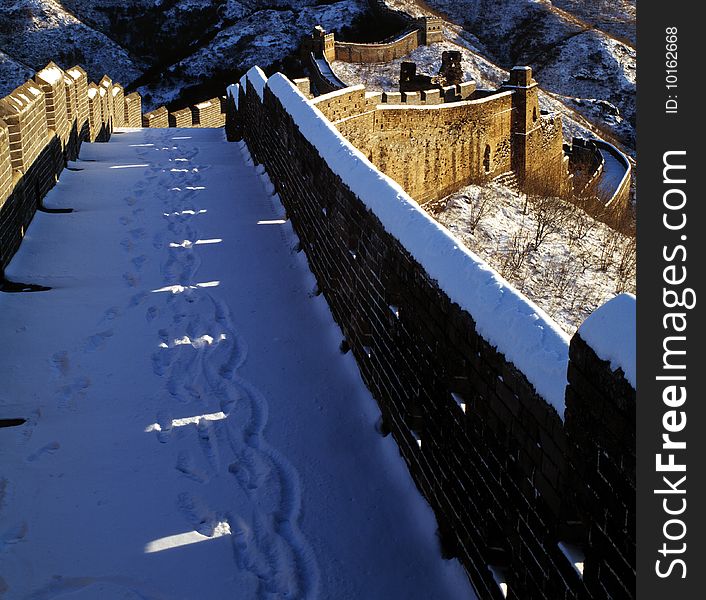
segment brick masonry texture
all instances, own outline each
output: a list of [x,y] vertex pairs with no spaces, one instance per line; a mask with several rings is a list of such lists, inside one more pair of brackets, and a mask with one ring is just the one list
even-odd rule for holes
[[[477,97],[472,89],[468,100],[461,101],[460,86],[452,86],[453,97],[446,103],[438,105],[434,94],[430,106],[415,94],[413,103],[400,95],[396,107],[388,94],[386,106],[359,86],[315,99],[314,103],[348,140],[366,155],[375,166],[400,184],[420,204],[440,199],[468,184],[481,184],[511,170],[515,172],[522,187],[563,196],[570,184],[563,150],[561,118],[540,114],[536,84],[524,88],[507,86],[494,93],[479,92]],[[420,105],[409,109],[410,104]]]
[[[36,74],[34,81],[24,83],[0,101],[0,270],[4,270],[19,246],[37,209],[42,209],[42,199],[55,184],[67,161],[77,159],[82,141],[109,140],[116,102],[121,114],[125,112],[122,106],[122,87],[113,95],[115,88],[107,77],[103,81],[111,88],[89,84],[84,70],[78,66],[64,71],[51,62],[47,67]],[[135,101],[139,111],[139,95]]]
[[142,126],[149,128],[168,128],[169,126],[168,112],[166,107],[159,107],[153,111],[142,114]]
[[205,128],[215,128],[224,127],[225,123],[225,117],[221,112],[221,101],[218,97],[199,103],[191,107],[193,126]]
[[189,107],[169,113],[169,127],[192,127],[193,124],[192,119],[192,113]]
[[138,128],[142,126],[142,119],[141,96],[136,92],[134,92],[125,96],[125,106],[124,110],[125,118],[125,126],[134,128]]
[[[459,558],[481,598],[499,600],[503,597],[489,567],[505,575],[511,600],[549,600],[589,598],[631,598],[634,593],[634,390],[576,336],[571,343],[566,422],[535,391],[524,375],[476,333],[473,316],[460,309],[327,165],[312,144],[304,138],[277,98],[266,87],[262,103],[249,83],[239,96],[239,111],[230,106],[229,139],[245,138],[255,161],[266,167],[323,293],[368,386],[382,409],[383,429],[392,433],[415,481],[436,514],[443,549]],[[559,548],[559,541],[582,546],[586,553],[585,575],[582,579]]]
[[[63,74],[54,63],[50,63],[46,68],[38,72],[35,77],[35,82],[44,93],[46,105],[46,115],[48,128],[54,131],[61,140],[64,145],[68,142],[71,128],[69,122],[68,110],[66,96]],[[61,75],[58,79],[52,80],[50,72],[60,71]]]
[[113,122],[114,127],[126,127],[125,116],[125,96],[123,87],[119,84],[115,83],[111,89],[114,107]]

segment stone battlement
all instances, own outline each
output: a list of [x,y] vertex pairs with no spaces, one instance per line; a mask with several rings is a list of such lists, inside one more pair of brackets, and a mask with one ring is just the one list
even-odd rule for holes
[[142,118],[142,126],[149,128],[185,127],[212,128],[221,128],[225,126],[226,119],[225,110],[225,98],[216,97],[201,102],[192,106],[170,112],[163,106],[144,114]]
[[46,67],[37,72],[33,80],[23,83],[0,101],[0,269],[4,269],[17,249],[36,210],[42,208],[42,199],[53,186],[68,161],[76,159],[83,141],[107,141],[114,127],[127,124],[134,126],[136,116],[140,111],[140,96],[135,93],[125,97],[123,88],[105,75],[99,84],[89,82],[85,71],[79,66],[64,70],[54,63],[49,63]]
[[[370,106],[363,86],[332,94],[316,103],[280,74],[268,79],[256,67],[230,89],[230,139],[244,139],[255,163],[264,166],[295,230],[319,285],[345,338],[342,347],[353,352],[364,380],[380,405],[383,434],[392,433],[416,483],[436,513],[443,549],[460,560],[480,597],[542,600],[633,599],[635,584],[635,442],[634,297],[622,294],[593,313],[571,340],[543,313],[435,222],[407,195],[407,184],[389,178],[341,133],[340,125],[357,118],[380,119],[392,149],[397,139],[384,120],[429,114],[428,128],[456,120],[481,106],[503,107],[507,115],[497,126],[506,135],[544,135],[534,119],[531,98],[516,98],[519,89],[536,89],[530,74],[524,85],[504,88],[486,99],[432,107]],[[417,138],[425,128],[409,129],[404,121],[398,129]],[[335,125],[325,117],[327,111],[342,117]],[[421,163],[408,162],[408,171],[421,170]],[[611,340],[624,340],[617,349]]]
[[[396,181],[421,204],[439,199],[466,185],[487,183],[502,173],[514,171],[521,189],[551,195],[564,195],[570,187],[568,160],[564,157],[561,120],[558,115],[542,115],[539,108],[538,89],[528,67],[515,67],[508,83],[493,91],[476,90],[474,82],[417,92],[368,93],[363,86],[355,86],[317,97],[311,101],[349,141],[383,172]],[[528,76],[527,86],[515,85]]]

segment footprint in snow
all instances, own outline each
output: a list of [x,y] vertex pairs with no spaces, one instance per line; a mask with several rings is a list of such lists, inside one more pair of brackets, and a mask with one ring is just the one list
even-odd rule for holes
[[159,313],[159,309],[155,306],[151,306],[147,309],[145,317],[148,322],[150,322],[157,318]]
[[197,532],[209,537],[213,536],[219,521],[218,517],[215,512],[209,509],[204,501],[200,498],[195,497],[186,492],[181,492],[177,498],[177,506],[180,512],[193,528]]
[[34,462],[44,456],[48,454],[53,454],[59,450],[60,446],[59,442],[55,441],[50,443],[49,443],[39,449],[28,457],[27,458],[27,462]]
[[183,451],[179,453],[175,467],[177,471],[178,471],[190,479],[199,483],[203,484],[207,483],[209,479],[208,476],[195,465],[192,457],[186,452]]
[[124,238],[120,243],[121,246],[125,252],[129,253],[133,250],[134,246],[134,241],[129,238]]
[[144,255],[140,255],[140,256],[133,258],[131,262],[135,267],[139,271],[146,262],[147,262],[148,258]]
[[99,324],[111,321],[115,319],[120,316],[121,312],[119,308],[114,306],[107,309],[104,313],[99,323]]
[[67,350],[54,353],[51,359],[52,368],[56,373],[56,374],[61,376],[65,376],[69,373],[70,367],[70,362]]
[[142,303],[147,297],[148,293],[143,291],[138,293],[133,296],[132,297],[129,303],[129,307],[134,307]]
[[19,524],[11,527],[4,531],[0,537],[0,551],[5,550],[8,546],[19,542],[26,537],[28,530],[28,525],[24,521]]
[[82,400],[86,395],[86,391],[91,383],[90,379],[84,376],[76,378],[72,383],[61,386],[58,390],[58,406],[63,409],[74,406],[77,400]]
[[107,340],[114,335],[113,329],[109,329],[104,331],[96,333],[88,338],[83,348],[84,352],[91,352],[102,349],[104,347]]

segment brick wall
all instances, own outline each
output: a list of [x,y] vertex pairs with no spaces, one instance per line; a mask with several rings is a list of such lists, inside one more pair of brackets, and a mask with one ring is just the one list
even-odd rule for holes
[[6,97],[0,100],[0,116],[5,122],[9,129],[10,151],[13,170],[25,172],[34,161],[46,144],[49,133],[47,125],[45,97],[40,88],[31,82],[27,82],[19,87]]
[[529,91],[507,87],[492,93],[482,91],[476,94],[473,83],[447,87],[444,91],[443,104],[438,90],[421,93],[386,93],[382,96],[367,94],[361,85],[331,92],[311,101],[376,167],[399,183],[420,204],[440,199],[466,185],[486,182],[503,173],[514,169],[523,188],[538,190],[551,194],[563,195],[569,191],[569,179],[563,150],[561,117],[540,115],[535,85]]
[[0,120],[0,209],[10,194],[12,189],[13,178],[11,161],[10,157],[9,134],[8,128],[4,121]]
[[112,87],[112,83],[106,85],[102,84],[98,84],[98,96],[100,101],[100,105],[101,132],[96,140],[99,142],[104,142],[108,141],[113,129],[113,123],[112,119],[113,113],[113,102],[112,93],[108,92],[107,85]]
[[[378,106],[376,110],[335,123],[340,132],[368,157],[379,169],[399,183],[416,200],[421,203],[438,199],[470,183],[481,183],[511,169],[511,93],[505,93],[466,103],[450,103],[428,108],[407,108],[403,106]],[[483,162],[486,146],[490,148],[491,160],[487,171]]]
[[[82,141],[107,141],[110,136],[110,128],[116,117],[115,109],[124,114],[122,88],[104,77],[102,86],[89,84],[85,71],[78,66],[64,71],[53,62],[35,75],[34,81],[24,83],[0,101],[0,284],[2,273],[16,251],[36,211],[42,208],[42,200],[56,182],[67,161],[77,159]],[[132,114],[140,109],[139,95],[135,94],[130,97]]]
[[169,127],[168,113],[167,108],[163,106],[142,115],[142,126],[150,128],[165,128]]
[[600,359],[595,352],[582,338],[579,331],[571,341],[566,402],[566,429],[568,434],[570,463],[569,474],[572,506],[576,515],[584,524],[589,542],[584,577],[590,587],[602,591],[601,597],[628,598],[635,595],[635,505],[636,459],[635,455],[636,393],[621,371],[614,372],[609,363]]
[[44,93],[46,105],[46,115],[48,128],[54,131],[64,145],[66,145],[71,131],[71,127],[69,121],[69,117],[63,71],[53,63],[51,63],[35,75],[35,82]]
[[424,30],[416,29],[405,33],[393,41],[386,43],[378,43],[364,44],[335,41],[335,60],[354,63],[378,63],[389,62],[407,55],[424,43]]
[[86,72],[80,66],[75,66],[67,71],[68,76],[74,80],[76,92],[76,104],[77,108],[76,121],[79,137],[83,140],[88,140],[89,132],[89,117],[88,78]]
[[99,83],[99,84],[102,101],[101,103],[102,111],[102,119],[107,131],[112,133],[114,126],[114,119],[115,107],[113,93],[112,95],[113,84],[112,80],[105,74]]
[[169,113],[169,127],[191,127],[193,123],[192,118],[192,112],[189,107]]
[[125,98],[124,89],[120,84],[116,83],[112,87],[112,95],[114,108],[113,119],[113,123],[114,127],[126,127],[125,116]]
[[225,119],[221,112],[221,102],[219,98],[214,98],[195,105],[191,108],[192,114],[193,126],[209,128],[217,128],[224,127],[225,123]]
[[[311,268],[367,384],[380,406],[385,429],[392,433],[417,485],[435,511],[445,552],[459,558],[481,598],[502,599],[498,578],[506,582],[508,599],[551,599],[606,598],[608,568],[629,580],[631,576],[612,555],[604,568],[601,552],[606,539],[591,534],[601,506],[618,503],[634,517],[634,479],[617,488],[619,473],[609,475],[616,488],[597,487],[588,490],[574,472],[598,476],[590,448],[585,455],[576,453],[577,429],[584,437],[599,433],[607,425],[599,419],[583,427],[570,413],[583,414],[598,399],[606,419],[615,412],[612,396],[586,386],[572,395],[577,408],[568,407],[567,423],[535,390],[527,377],[477,332],[474,316],[459,307],[329,166],[267,86],[262,103],[249,81],[231,112],[237,122],[227,130],[244,137],[256,162],[264,164],[295,228]],[[619,548],[618,556],[634,566],[634,543],[620,531],[602,526],[612,548]],[[613,438],[614,445],[607,449],[612,465],[620,463],[619,456],[634,454],[634,435]],[[585,551],[585,578],[580,576],[558,544],[580,545]],[[601,361],[584,352],[581,370],[592,378]],[[612,586],[613,598],[630,598],[630,582],[622,587]],[[608,371],[603,378],[609,383],[620,376]],[[571,356],[574,361],[576,343],[574,339]]]
[[124,108],[125,120],[125,126],[135,128],[142,127],[142,119],[141,96],[136,92],[132,92],[125,97],[125,104]]
[[92,82],[88,87],[87,97],[88,103],[88,114],[89,136],[87,141],[93,142],[98,141],[102,134],[103,130],[101,99],[99,91],[99,86]]

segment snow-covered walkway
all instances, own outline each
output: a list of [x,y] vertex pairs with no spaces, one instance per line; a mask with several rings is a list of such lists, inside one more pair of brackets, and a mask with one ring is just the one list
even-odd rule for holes
[[38,213],[7,273],[14,280],[51,286],[47,292],[0,295],[0,418],[22,417],[26,424],[0,429],[0,598],[108,600],[343,599],[438,599],[475,597],[458,562],[441,560],[432,513],[416,490],[392,439],[376,433],[377,407],[361,381],[352,357],[339,353],[340,336],[323,298],[312,294],[315,284],[280,206],[236,144],[225,143],[221,130],[143,129],[117,133],[109,144],[89,144],[46,199],[46,206],[75,208],[72,214]]
[[626,172],[626,167],[613,153],[604,147],[600,147],[599,150],[604,160],[604,167],[600,178],[596,184],[596,192],[601,198],[608,199],[612,198],[616,193],[621,184]]

